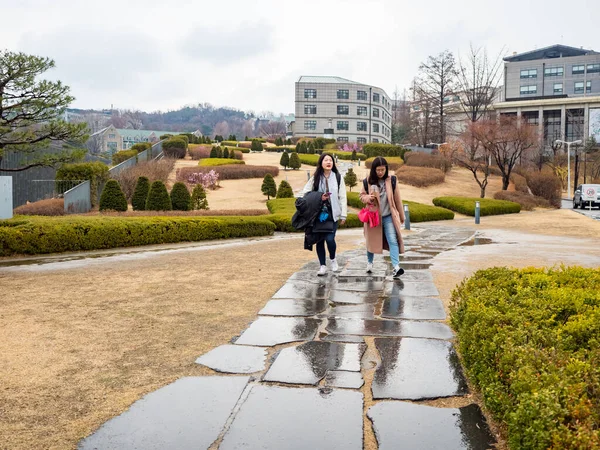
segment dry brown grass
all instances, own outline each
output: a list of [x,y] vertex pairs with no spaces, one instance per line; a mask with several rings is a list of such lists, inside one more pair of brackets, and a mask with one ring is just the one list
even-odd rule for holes
[[151,183],[155,181],[162,181],[166,183],[175,165],[175,159],[169,158],[164,158],[163,160],[157,161],[142,162],[121,172],[116,178],[120,185],[128,201],[131,201],[137,181],[140,176],[144,176],[148,178]]
[[207,173],[214,169],[219,175],[219,180],[247,179],[250,178],[263,178],[268,172],[275,177],[279,175],[279,168],[275,166],[240,165],[232,165],[197,167],[182,167],[177,170],[176,177],[177,181],[186,181],[192,173]]
[[550,203],[546,199],[529,194],[517,191],[497,191],[493,197],[494,199],[512,201],[520,204],[523,210],[530,211],[538,207],[547,208],[551,207]]
[[443,183],[445,179],[445,175],[442,170],[428,167],[403,166],[395,172],[400,183],[406,184],[418,187],[425,187]]
[[440,155],[434,155],[421,152],[406,152],[404,156],[405,160],[405,164],[408,166],[423,167],[429,167],[438,169],[446,173],[450,170],[452,166],[451,161],[447,159]]
[[[137,260],[93,260],[89,267],[33,272],[0,273],[2,292],[2,312],[0,316],[0,448],[14,450],[47,449],[75,449],[78,441],[91,433],[107,420],[121,413],[142,396],[184,376],[214,374],[193,362],[197,357],[240,334],[278,288],[307,261],[316,259],[315,253],[303,250],[302,236],[291,239],[259,242],[232,248],[222,248],[149,255]],[[342,251],[354,248],[356,237],[338,237],[338,249]]]
[[32,215],[55,216],[64,215],[64,199],[61,198],[57,199],[48,199],[22,205],[14,209],[14,215]]

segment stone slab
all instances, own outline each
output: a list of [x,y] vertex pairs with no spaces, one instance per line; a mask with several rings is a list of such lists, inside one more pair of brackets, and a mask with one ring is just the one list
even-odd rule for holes
[[384,296],[396,296],[400,295],[415,296],[423,296],[434,297],[439,296],[439,292],[435,285],[432,281],[411,281],[405,280],[403,275],[401,280],[390,283],[387,284],[384,292]]
[[275,299],[268,302],[259,313],[259,315],[274,316],[302,316],[307,317],[314,316],[325,311],[328,304],[326,299],[314,299],[310,300],[294,299]]
[[369,408],[367,416],[373,422],[379,450],[395,450],[399,448],[406,450],[482,450],[494,448],[495,439],[490,431],[487,423],[478,406],[474,404],[461,408],[438,408],[405,402],[381,402]]
[[391,319],[426,320],[443,320],[447,317],[440,298],[414,297],[401,295],[387,298],[385,300],[382,308],[381,317]]
[[277,450],[334,449],[361,450],[363,445],[363,398],[362,393],[350,390],[298,388],[270,386],[260,384],[252,387],[248,397],[236,415],[220,446],[220,450],[228,450],[245,448]]
[[276,357],[270,368],[263,378],[264,381],[269,381],[290,384],[307,384],[316,385],[326,374],[328,370],[360,371],[360,360],[366,348],[366,344],[341,343],[318,341],[311,341],[295,347],[282,349]]
[[370,303],[372,304],[377,302],[379,298],[380,293],[374,292],[358,292],[346,290],[341,290],[333,289],[331,291],[329,300],[334,303],[351,304],[361,304]]
[[373,399],[382,399],[415,400],[431,399],[464,395],[468,393],[468,387],[459,360],[451,343],[439,340],[406,338],[399,339],[387,338],[375,338],[375,345],[380,354],[382,363],[376,370],[372,385]]
[[240,336],[235,343],[239,345],[264,346],[272,346],[291,342],[312,340],[315,336],[321,320],[310,318],[274,317],[267,317],[263,316],[254,321]]
[[[334,276],[330,271],[327,276],[317,276],[315,270],[302,270],[295,273],[289,277],[288,282],[300,281],[319,285],[326,285]],[[316,270],[320,269],[317,265]]]
[[[401,278],[403,282],[433,282],[433,276],[430,270],[412,270],[404,273]],[[397,284],[397,281],[393,282]],[[387,285],[386,288],[387,290]]]
[[308,299],[327,298],[329,295],[329,287],[325,284],[319,284],[297,280],[287,281],[273,296],[272,299]]
[[364,381],[361,372],[337,371],[329,371],[325,378],[325,385],[333,387],[355,389],[360,389],[364,385]]
[[422,261],[424,262],[418,261],[420,262],[401,262],[400,265],[405,271],[414,270],[425,270],[430,268],[432,264],[432,262],[426,263],[427,260]]
[[81,441],[78,448],[82,450],[90,450],[169,449],[194,450],[207,448],[216,440],[232,412],[248,382],[249,377],[214,376],[210,377],[186,377],[147,395],[133,404],[127,411],[103,424],[95,433]]
[[332,334],[370,336],[412,337],[438,339],[449,339],[453,337],[451,329],[445,324],[436,322],[404,321],[378,320],[348,319],[338,318],[340,319],[328,319],[326,330]]
[[372,278],[367,276],[362,277],[350,277],[338,278],[332,282],[332,289],[359,292],[367,292],[379,294],[383,289],[384,281],[376,281]]
[[237,345],[222,345],[199,357],[195,363],[206,366],[216,371],[226,373],[247,374],[257,372],[264,370],[267,353],[265,348]]
[[364,343],[365,341],[362,336],[344,335],[329,334],[321,333],[320,340],[328,342],[336,342],[359,343]]
[[339,304],[330,306],[318,317],[329,317],[333,318],[338,317],[344,317],[355,318],[370,319],[374,319],[374,312],[375,306],[372,302],[371,304],[359,304],[343,305]]

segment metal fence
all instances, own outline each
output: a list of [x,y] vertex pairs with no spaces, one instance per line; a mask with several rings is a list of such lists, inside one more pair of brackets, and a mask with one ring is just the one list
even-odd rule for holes
[[13,209],[29,202],[34,202],[46,198],[54,192],[54,186],[47,185],[47,190],[41,189],[31,189],[30,185],[32,180],[54,180],[56,173],[56,169],[47,167],[35,167],[22,171],[5,171],[1,169],[16,169],[25,165],[28,161],[27,156],[16,152],[6,151],[0,162],[0,176],[11,176],[13,181],[13,187],[12,191],[13,199]]
[[91,182],[87,180],[70,189],[64,193],[64,209],[66,213],[83,213],[91,211]]
[[[66,192],[84,181],[85,180],[51,180],[45,179],[43,180],[40,179],[36,180],[30,180],[27,186],[27,198],[30,202],[55,198],[63,198],[65,193]],[[36,199],[34,200],[29,200],[30,199]]]

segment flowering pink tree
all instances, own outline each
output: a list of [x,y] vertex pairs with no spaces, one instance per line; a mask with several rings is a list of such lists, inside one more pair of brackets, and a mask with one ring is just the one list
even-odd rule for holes
[[219,185],[219,174],[213,170],[211,170],[207,173],[194,173],[190,174],[187,180],[192,185],[198,184],[202,184],[203,187],[208,189],[215,190]]
[[346,152],[351,152],[353,151],[360,152],[361,148],[355,143],[350,144],[346,143],[342,146],[344,147],[340,147],[340,150]]

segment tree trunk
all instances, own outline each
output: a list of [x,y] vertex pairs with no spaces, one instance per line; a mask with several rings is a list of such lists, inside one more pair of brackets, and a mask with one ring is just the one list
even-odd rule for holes
[[485,198],[485,196],[486,186],[482,186],[484,185],[480,186],[480,198]]
[[502,177],[502,190],[507,190],[509,185],[510,179],[510,175],[507,175],[503,174]]

